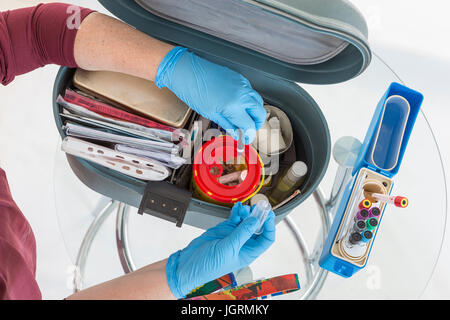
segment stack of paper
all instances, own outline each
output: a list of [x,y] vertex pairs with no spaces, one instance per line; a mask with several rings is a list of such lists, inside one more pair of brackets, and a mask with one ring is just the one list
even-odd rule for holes
[[[180,156],[183,149],[181,143],[186,137],[178,130],[126,112],[88,98],[68,90],[71,103],[61,96],[56,99],[62,109],[61,115],[66,121],[63,128],[67,136],[74,138],[65,139],[62,151],[89,160],[125,174],[145,180],[162,180],[168,177],[173,169],[178,169],[186,163],[186,159]],[[135,164],[146,162],[145,168],[140,167]],[[92,150],[98,150],[98,154],[93,153]],[[83,97],[78,103],[77,97]],[[124,159],[128,159],[128,163],[124,164]],[[113,145],[112,149],[105,146]],[[106,157],[105,153],[113,156]]]

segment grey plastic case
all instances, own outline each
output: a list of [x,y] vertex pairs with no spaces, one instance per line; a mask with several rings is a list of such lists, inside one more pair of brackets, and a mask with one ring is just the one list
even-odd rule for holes
[[[314,35],[316,41],[320,35],[336,48],[326,59],[319,59],[314,63],[300,63],[303,57],[281,52],[265,52],[264,46],[250,45],[248,39],[237,40],[220,38],[218,33],[208,32],[205,28],[189,26],[189,20],[183,23],[176,21],[175,16],[164,18],[162,8],[148,8],[152,1],[116,0],[100,0],[104,7],[117,17],[149,35],[174,44],[183,46],[210,60],[229,67],[243,74],[263,97],[268,104],[281,108],[291,120],[294,130],[297,158],[309,164],[309,171],[301,194],[285,205],[276,210],[276,222],[280,221],[314,192],[323,178],[329,163],[331,146],[330,136],[327,124],[320,108],[311,96],[294,82],[326,84],[342,82],[357,76],[366,69],[370,62],[371,55],[367,40],[367,27],[361,14],[346,1],[337,0],[265,1],[220,1],[229,5],[238,2],[242,5],[254,6],[253,9],[285,19],[291,28],[296,25],[304,32]],[[135,207],[140,207],[147,183],[68,155],[69,163],[73,171],[84,184],[103,195],[123,202]],[[184,220],[186,224],[205,229],[215,225],[229,216],[229,209],[191,198]],[[70,84],[74,73],[74,69],[62,68],[56,78],[54,90],[54,100]],[[62,138],[66,136],[62,129],[59,106],[54,102],[54,111],[56,124]],[[200,0],[189,0],[182,3],[200,3]]]

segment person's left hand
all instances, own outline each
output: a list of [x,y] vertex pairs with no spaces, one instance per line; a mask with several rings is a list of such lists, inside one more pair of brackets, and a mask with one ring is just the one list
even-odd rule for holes
[[200,286],[224,275],[238,270],[249,265],[271,246],[275,240],[275,216],[272,210],[263,226],[263,233],[257,236],[254,235],[259,226],[258,218],[249,217],[251,211],[250,207],[237,203],[233,208],[229,219],[208,230],[198,238],[194,240],[183,250],[172,255],[167,262],[166,271],[168,282],[171,290],[177,298],[182,298],[192,291]]

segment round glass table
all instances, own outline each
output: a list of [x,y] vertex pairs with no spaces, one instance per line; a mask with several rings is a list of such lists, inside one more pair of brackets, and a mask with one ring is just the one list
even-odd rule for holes
[[[298,272],[302,290],[275,299],[413,299],[420,298],[432,275],[439,257],[445,230],[447,204],[445,175],[438,146],[423,110],[427,109],[426,91],[425,100],[411,136],[402,166],[394,179],[393,194],[405,195],[411,200],[407,209],[398,209],[390,205],[386,210],[367,266],[350,278],[343,278],[319,268],[317,263],[321,252],[321,246],[333,219],[329,201],[338,167],[332,159],[319,189],[277,226],[277,239],[274,245],[238,277],[244,282]],[[103,197],[82,184],[72,172],[64,154],[58,146],[55,155],[54,193],[58,221],[68,253],[73,263],[69,284],[75,290],[88,287],[166,258],[172,253],[184,247],[204,230],[185,225],[181,228],[157,218],[137,215],[137,210]],[[316,101],[321,108],[328,122],[333,143],[343,136],[351,136],[363,140],[375,108],[391,82],[404,82],[375,54],[371,66],[359,77],[341,84],[321,86],[301,85]]]

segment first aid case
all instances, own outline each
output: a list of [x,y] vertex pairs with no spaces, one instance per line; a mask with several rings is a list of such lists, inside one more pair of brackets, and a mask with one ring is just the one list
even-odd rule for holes
[[[101,4],[115,16],[146,34],[171,44],[185,47],[202,57],[235,70],[248,78],[254,89],[260,93],[266,104],[280,108],[288,117],[292,124],[296,160],[308,164],[308,173],[300,193],[290,201],[275,210],[277,223],[283,219],[315,191],[327,170],[331,151],[330,135],[326,120],[314,99],[296,83],[319,84],[332,84],[346,81],[363,73],[370,63],[372,57],[368,41],[368,32],[366,22],[358,10],[347,1],[339,0],[230,0],[226,1],[220,0],[100,0]],[[75,156],[67,155],[69,165],[78,178],[91,189],[105,196],[139,208],[139,212],[153,215],[172,222],[180,227],[184,224],[206,229],[228,218],[231,209],[192,197],[191,191],[166,181],[148,183]],[[73,84],[75,69],[61,68],[57,76],[54,87],[54,117],[62,139],[66,138],[61,117],[61,108],[56,102],[57,97]],[[395,159],[378,159],[375,152],[375,163],[390,166]],[[280,159],[280,171],[290,165]]]

